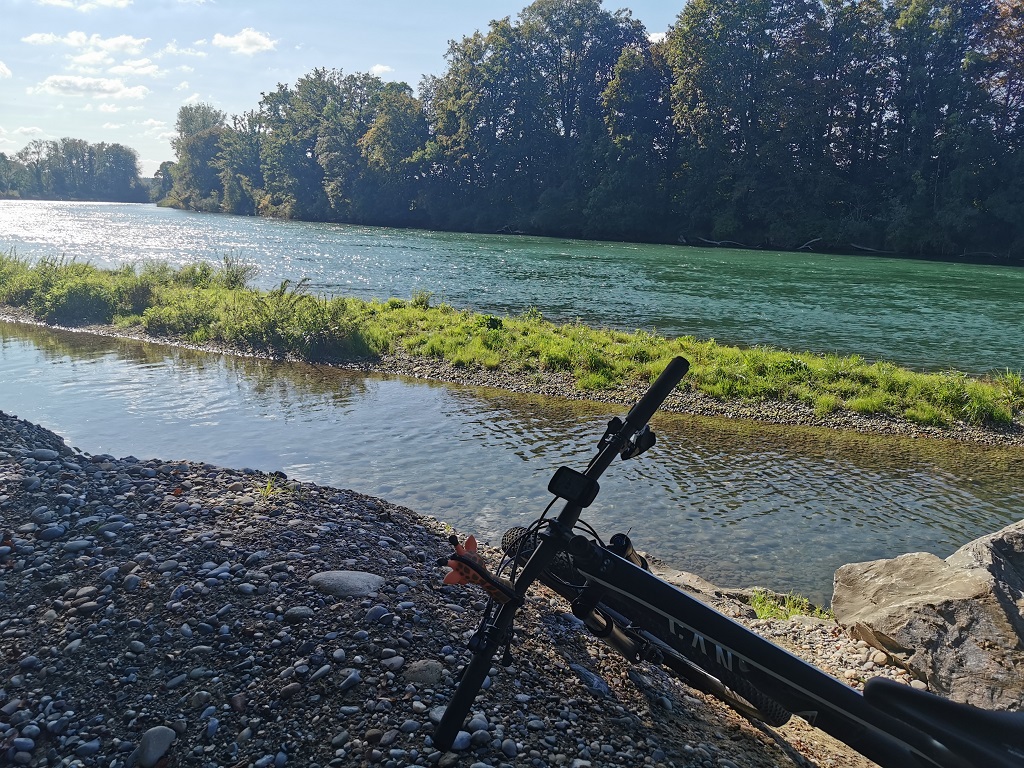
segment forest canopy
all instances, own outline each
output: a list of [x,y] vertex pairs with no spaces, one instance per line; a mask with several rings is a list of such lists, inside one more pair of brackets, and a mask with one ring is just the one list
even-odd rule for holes
[[163,204],[198,210],[328,221],[485,232],[515,232],[585,238],[845,251],[865,250],[935,257],[1024,260],[1024,3],[1020,0],[688,0],[666,35],[650,35],[628,10],[609,11],[597,0],[537,0],[517,14],[450,43],[443,73],[425,76],[416,87],[323,67],[265,93],[251,111],[229,117],[209,104],[188,104],[179,110],[173,160],[163,163],[156,177],[156,195]]
[[58,141],[33,140],[12,157],[0,152],[0,198],[36,198],[66,200],[88,200],[130,202],[142,202],[149,199],[148,187],[140,178],[139,158],[135,150],[120,144],[92,144],[80,139],[64,138]]

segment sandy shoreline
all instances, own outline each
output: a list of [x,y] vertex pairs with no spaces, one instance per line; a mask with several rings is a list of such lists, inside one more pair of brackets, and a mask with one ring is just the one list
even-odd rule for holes
[[[945,428],[923,426],[904,419],[882,416],[869,416],[846,411],[820,416],[803,403],[772,401],[720,401],[700,393],[675,391],[662,406],[662,410],[714,418],[738,419],[769,424],[856,431],[863,434],[946,440],[989,446],[1024,447],[1024,423],[1018,420],[1012,426],[996,429],[957,423]],[[400,375],[448,383],[496,388],[519,393],[612,403],[629,408],[643,392],[643,387],[635,386],[603,391],[581,391],[569,375],[549,372],[520,373],[496,370],[458,368],[442,360],[409,357],[403,351],[373,359],[326,363],[331,366],[370,373]],[[46,327],[73,332],[86,333],[189,348],[215,353],[255,356],[246,351],[215,345],[193,345],[174,338],[152,336],[111,326],[88,326],[71,328],[46,324],[37,320],[24,310],[0,305],[0,320]]]

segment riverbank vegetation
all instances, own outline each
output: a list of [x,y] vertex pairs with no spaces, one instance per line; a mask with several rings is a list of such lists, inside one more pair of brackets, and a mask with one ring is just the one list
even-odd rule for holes
[[514,232],[597,239],[908,254],[1021,263],[1024,255],[1024,22],[1019,0],[679,0],[679,18],[665,35],[652,35],[627,11],[606,11],[599,0],[537,0],[517,15],[451,42],[443,73],[425,76],[417,89],[368,74],[321,68],[264,93],[252,110],[230,117],[208,104],[187,104],[178,113],[173,161],[164,162],[157,179],[161,204],[199,210],[447,230]]
[[582,390],[601,391],[653,379],[674,355],[684,355],[692,364],[683,386],[720,400],[793,401],[807,404],[821,415],[846,410],[864,414],[887,414],[938,427],[958,422],[987,426],[1008,425],[1024,410],[1024,380],[1020,371],[1002,371],[980,379],[955,371],[919,374],[884,361],[870,362],[857,356],[823,355],[761,347],[742,349],[692,337],[666,338],[652,331],[628,332],[546,321],[536,309],[514,317],[486,316],[432,301],[430,293],[378,301],[310,295],[302,283],[285,282],[269,292],[249,288],[254,269],[228,257],[218,267],[202,262],[175,269],[159,261],[107,270],[70,259],[44,259],[33,264],[10,253],[0,256],[0,304],[23,308],[42,321],[63,325],[110,324],[197,344],[216,344],[259,353],[322,362],[371,359],[399,351],[414,358],[441,359],[454,366],[539,374],[553,372],[570,374]]

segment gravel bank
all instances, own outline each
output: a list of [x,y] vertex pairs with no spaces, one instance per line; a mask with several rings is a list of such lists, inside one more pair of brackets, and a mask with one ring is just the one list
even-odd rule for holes
[[[495,667],[470,724],[449,754],[433,749],[430,735],[466,655],[463,637],[475,626],[483,595],[474,588],[442,586],[436,559],[449,551],[446,525],[379,499],[252,471],[188,462],[93,455],[69,447],[48,430],[0,412],[0,764],[36,766],[227,766],[248,767],[381,765],[550,766],[863,766],[869,763],[798,721],[776,731],[758,727],[650,666],[628,667],[581,630],[557,597],[538,589],[522,613],[512,667]],[[836,625],[816,620],[756,621],[746,606],[705,585],[706,597],[727,612],[854,685],[872,674],[902,675],[883,658],[849,640]]]
[[[663,406],[663,410],[701,416],[750,420],[764,423],[858,431],[868,434],[952,440],[983,445],[1024,447],[1024,423],[1019,420],[1004,428],[984,428],[958,422],[945,428],[922,426],[905,419],[840,412],[822,416],[805,404],[794,402],[777,402],[720,401],[700,393],[676,391]],[[497,388],[516,392],[610,403],[630,407],[645,390],[637,386],[597,392],[579,390],[571,376],[559,373],[492,371],[481,368],[469,369],[455,367],[443,361],[412,358],[400,350],[394,354],[371,360],[336,363],[337,367],[373,373],[395,374],[452,383]],[[237,350],[213,345],[195,346],[172,338],[148,336],[137,329],[124,329],[111,326],[90,326],[71,328],[51,326],[74,332],[81,332],[181,346],[228,354],[246,354]],[[0,305],[0,320],[45,326],[23,309]]]

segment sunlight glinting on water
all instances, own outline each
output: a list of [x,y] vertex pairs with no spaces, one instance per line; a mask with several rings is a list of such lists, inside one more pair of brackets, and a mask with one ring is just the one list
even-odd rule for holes
[[505,235],[475,235],[298,222],[186,212],[141,205],[0,201],[0,252],[12,249],[27,259],[66,256],[108,267],[159,259],[176,266],[201,259],[218,263],[227,255],[259,266],[258,286],[266,288],[307,278],[312,292],[369,299],[408,298],[417,290],[458,307],[499,314],[517,314],[535,306],[555,322],[582,321],[626,330],[645,329],[672,336],[689,335],[745,346],[765,344],[788,349],[855,354],[930,370],[956,369],[979,373],[1024,369],[1024,337],[1019,328],[1019,297],[1024,294],[1024,270],[997,265],[946,264],[866,256],[845,256],[576,241]]

